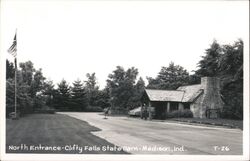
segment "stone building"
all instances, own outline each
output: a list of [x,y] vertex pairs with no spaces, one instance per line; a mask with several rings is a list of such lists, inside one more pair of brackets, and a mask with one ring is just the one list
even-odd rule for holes
[[221,98],[220,89],[220,82],[218,78],[214,77],[201,77],[201,84],[192,85],[184,86],[179,87],[177,90],[163,90],[145,89],[142,99],[142,103],[147,106],[155,108],[155,118],[161,118],[161,115],[177,110],[181,110],[188,109],[193,112],[193,117],[200,118],[218,118],[223,106],[223,102]]

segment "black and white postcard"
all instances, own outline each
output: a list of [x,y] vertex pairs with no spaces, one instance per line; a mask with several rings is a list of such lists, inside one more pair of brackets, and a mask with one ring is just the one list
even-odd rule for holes
[[82,160],[86,161],[103,160],[107,161],[124,160],[143,160],[148,161],[155,160],[249,160],[249,1],[240,0],[230,1],[198,1],[138,0],[134,1],[124,0],[16,0],[0,0],[1,30],[0,38],[1,62],[1,80],[0,84],[1,110],[0,160],[7,161],[32,160]]

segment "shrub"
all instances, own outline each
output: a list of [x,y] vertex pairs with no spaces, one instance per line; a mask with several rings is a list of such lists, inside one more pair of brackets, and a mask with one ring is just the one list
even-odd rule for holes
[[166,118],[175,118],[180,117],[180,115],[181,111],[175,110],[177,111],[173,111],[171,112],[166,114]]
[[50,114],[55,114],[56,110],[54,109],[46,109],[48,110],[44,110],[43,113]]
[[193,117],[193,113],[189,110],[186,109],[181,111],[177,110],[169,113],[167,113],[166,118],[177,118],[181,117],[186,118],[192,118]]
[[230,111],[232,110],[224,109],[220,112],[220,117],[226,119],[231,119],[242,120],[241,114],[236,112]]
[[68,107],[62,106],[58,106],[56,107],[55,107],[57,111],[63,111],[61,112],[70,111]]
[[44,97],[40,96],[36,96],[33,101],[34,101],[33,105],[34,109],[40,109],[44,108],[45,104],[45,100]]
[[128,114],[128,110],[122,107],[114,107],[110,109],[111,113],[111,114],[120,115],[127,115]]
[[172,112],[170,112],[166,114],[166,118],[174,118],[175,116],[176,115]]
[[38,113],[47,114],[55,114],[56,110],[53,108],[48,106],[44,106],[40,109],[38,109],[34,112]]
[[192,111],[186,109],[182,111],[182,117],[187,118],[192,118],[193,116],[193,115]]
[[88,112],[103,112],[103,108],[102,108],[99,106],[90,106],[86,107],[85,111]]

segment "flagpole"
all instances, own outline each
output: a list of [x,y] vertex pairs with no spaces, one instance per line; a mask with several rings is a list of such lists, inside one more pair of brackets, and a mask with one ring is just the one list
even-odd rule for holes
[[14,91],[15,99],[14,105],[15,109],[15,118],[17,118],[17,63],[16,56],[14,60],[15,62],[15,93]]
[[[15,61],[14,59],[15,63],[15,117],[17,120],[17,59],[15,55]],[[17,37],[15,37],[16,39],[16,50],[17,48]],[[17,36],[17,29],[16,27],[15,36]]]
[[17,53],[17,30],[16,28],[16,32],[14,38],[13,43],[7,51],[9,52],[7,53],[10,53],[14,58],[15,71],[13,72],[15,72],[14,75],[14,116],[13,116],[14,118],[12,119],[18,119],[17,116],[18,118],[17,111],[17,57],[16,59]]

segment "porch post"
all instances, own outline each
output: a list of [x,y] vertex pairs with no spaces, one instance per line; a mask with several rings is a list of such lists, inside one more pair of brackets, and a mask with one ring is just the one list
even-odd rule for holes
[[148,110],[149,114],[149,120],[153,120],[152,119],[151,106],[151,102],[149,102]]
[[178,110],[180,111],[184,110],[184,105],[182,103],[178,103]]
[[170,102],[167,102],[167,113],[171,112],[170,111]]

